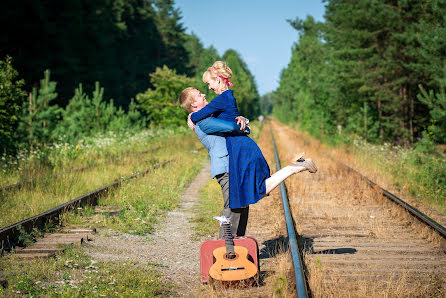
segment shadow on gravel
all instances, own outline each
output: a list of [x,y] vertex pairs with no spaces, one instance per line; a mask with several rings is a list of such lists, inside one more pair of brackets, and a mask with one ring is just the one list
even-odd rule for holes
[[310,254],[355,254],[357,251],[357,249],[353,248],[346,247],[342,248],[325,249],[325,250],[314,251],[313,242],[313,238],[309,238],[301,237],[299,239],[299,244],[300,248],[303,245],[305,253]]
[[335,249],[328,249],[316,252],[313,252],[313,254],[353,254],[357,252],[357,250],[353,248],[337,248]]
[[260,250],[259,255],[259,259],[265,259],[273,257],[280,253],[288,251],[289,247],[289,241],[288,237],[280,236],[281,237],[269,240],[268,240],[262,243],[262,244],[266,246]]

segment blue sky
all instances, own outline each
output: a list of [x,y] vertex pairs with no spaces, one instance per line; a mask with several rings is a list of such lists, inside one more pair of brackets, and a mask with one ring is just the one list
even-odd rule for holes
[[290,62],[292,45],[298,40],[298,32],[290,26],[286,19],[304,18],[308,15],[312,15],[317,21],[323,21],[325,3],[320,0],[278,0],[274,1],[260,0],[229,0],[225,1],[199,0],[175,0],[175,6],[181,10],[182,21],[187,33],[194,33],[198,36],[205,47],[213,45],[221,56],[229,48],[236,50],[242,57],[247,64],[249,69],[255,78],[260,95],[277,89],[281,70]]

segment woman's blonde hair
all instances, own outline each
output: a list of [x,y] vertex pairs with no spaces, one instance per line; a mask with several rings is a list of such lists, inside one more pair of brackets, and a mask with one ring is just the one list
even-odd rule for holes
[[[226,79],[228,79],[232,77],[232,71],[224,61],[217,61],[203,73],[202,80],[204,83],[208,83],[209,81],[217,79],[220,76]],[[224,89],[228,86],[225,80],[221,80],[220,83],[220,89]]]
[[196,88],[192,87],[188,87],[182,91],[179,97],[179,102],[181,107],[185,110],[189,112],[191,112],[191,104],[192,104],[194,100],[194,95],[193,97],[192,91],[196,90]]

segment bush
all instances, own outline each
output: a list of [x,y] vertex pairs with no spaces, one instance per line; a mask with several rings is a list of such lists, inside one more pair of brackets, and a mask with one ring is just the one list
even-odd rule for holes
[[17,80],[18,73],[12,66],[12,57],[6,57],[5,61],[0,61],[0,153],[4,153],[12,151],[15,146],[16,131],[20,115],[20,108],[26,96],[26,92],[22,89],[25,83],[24,80]]
[[184,75],[178,75],[175,70],[171,70],[167,66],[163,66],[163,68],[158,67],[154,73],[150,74],[151,79],[150,80],[155,89],[149,89],[145,92],[136,95],[136,100],[138,101],[139,105],[147,114],[147,119],[150,125],[159,125],[167,127],[186,125],[185,124],[187,112],[180,108],[178,102],[178,98],[182,90],[193,85],[195,80]]
[[142,128],[145,124],[144,120],[141,120],[141,115],[137,109],[135,103],[131,102],[128,114],[121,108],[115,107],[111,99],[107,104],[103,99],[104,88],[100,87],[99,82],[96,82],[94,90],[91,99],[83,90],[82,84],[75,90],[75,94],[65,109],[62,113],[63,119],[53,133],[54,137],[73,143],[86,136],[91,136],[100,133],[104,133],[109,130],[119,132],[131,128],[138,130]]

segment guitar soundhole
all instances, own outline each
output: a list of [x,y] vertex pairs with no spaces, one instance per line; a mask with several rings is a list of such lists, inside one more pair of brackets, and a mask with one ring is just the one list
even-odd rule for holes
[[238,256],[237,254],[227,253],[225,255],[224,253],[224,258],[227,260],[235,260],[239,257]]

